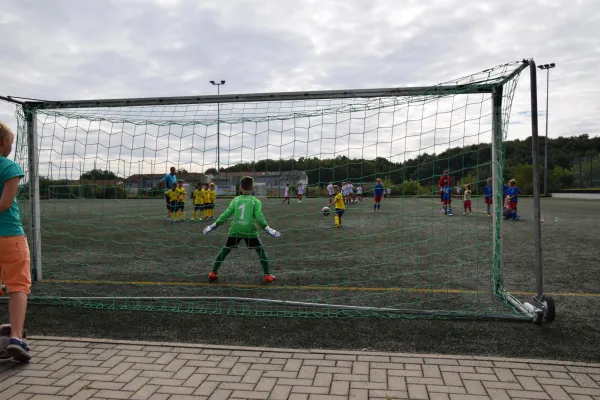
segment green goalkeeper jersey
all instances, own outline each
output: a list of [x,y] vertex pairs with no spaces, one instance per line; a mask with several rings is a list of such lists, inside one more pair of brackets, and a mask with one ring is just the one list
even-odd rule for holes
[[258,233],[256,223],[263,229],[268,225],[266,220],[262,212],[262,202],[252,195],[240,195],[232,200],[225,212],[219,216],[215,224],[219,226],[223,224],[233,215],[233,220],[227,236],[233,237],[246,238],[253,238],[258,237]]

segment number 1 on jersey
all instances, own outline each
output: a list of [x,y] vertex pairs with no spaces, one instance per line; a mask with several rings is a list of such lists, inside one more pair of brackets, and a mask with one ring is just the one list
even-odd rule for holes
[[243,204],[239,206],[239,208],[241,211],[240,219],[244,220],[245,209],[246,205],[244,204]]

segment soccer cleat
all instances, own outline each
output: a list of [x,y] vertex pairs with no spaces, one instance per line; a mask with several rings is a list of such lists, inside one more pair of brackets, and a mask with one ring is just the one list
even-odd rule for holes
[[276,280],[275,276],[271,275],[264,275],[264,283],[271,283],[275,281]]
[[25,342],[15,338],[12,338],[9,345],[6,347],[6,351],[10,357],[12,357],[15,361],[22,362],[28,362],[32,357],[30,353],[29,354],[29,349]]
[[171,221],[171,218],[169,217],[166,218],[167,221]]
[[520,217],[517,213],[517,215],[515,215],[514,220],[517,221],[521,218]]
[[218,274],[212,271],[210,273],[209,271],[208,277],[209,281],[217,281],[218,279]]

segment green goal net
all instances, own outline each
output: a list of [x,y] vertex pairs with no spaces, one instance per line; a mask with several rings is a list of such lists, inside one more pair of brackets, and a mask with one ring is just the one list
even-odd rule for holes
[[[25,226],[32,226],[33,302],[106,309],[151,310],[221,314],[317,317],[498,317],[520,317],[519,309],[502,287],[501,194],[496,191],[490,217],[482,193],[489,177],[500,185],[503,171],[503,149],[515,87],[525,64],[516,61],[437,85],[425,87],[62,102],[33,101],[18,107],[18,137],[15,158],[28,173],[22,184],[21,210]],[[208,274],[227,237],[231,220],[209,235],[201,233],[213,220],[199,220],[206,211],[194,209],[193,190],[207,182],[214,183],[217,196],[213,217],[217,218],[239,192],[240,177],[252,175],[269,225],[283,234],[277,240],[261,232],[261,240],[277,280],[266,286],[258,256],[242,244],[222,263],[218,284],[209,283]],[[172,166],[185,185],[185,222],[168,220],[168,207],[161,182]],[[330,203],[330,184],[338,186],[347,199],[340,229],[335,227],[334,215],[323,216],[322,208]],[[465,185],[470,185],[472,207],[463,215]],[[381,180],[384,191],[379,207],[374,205],[379,191],[375,180]],[[439,187],[447,186],[445,200]]]

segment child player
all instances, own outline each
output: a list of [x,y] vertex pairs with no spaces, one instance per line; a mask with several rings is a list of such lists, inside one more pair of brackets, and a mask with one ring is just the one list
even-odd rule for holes
[[449,216],[453,216],[451,202],[452,204],[452,198],[453,190],[452,186],[448,184],[448,185],[444,186],[443,189],[443,206],[444,214]]
[[289,182],[284,189],[284,198],[282,202],[282,204],[286,202],[287,200],[287,204],[290,205],[289,184]]
[[506,198],[507,200],[507,204],[506,219],[508,220],[512,219],[518,221],[521,217],[517,214],[518,196],[520,192],[519,188],[516,185],[515,179],[511,179],[509,182],[509,186],[507,190],[507,194]]
[[210,193],[209,184],[208,182],[204,184],[204,187],[201,192],[203,208],[203,214],[202,218],[206,221],[209,217],[208,207],[210,203]]
[[384,188],[381,182],[381,179],[377,178],[376,183],[374,189],[374,205],[373,212],[380,212],[380,206],[382,197],[384,193]]
[[298,204],[301,204],[304,192],[304,188],[302,184],[303,183],[299,183],[297,189],[298,200]]
[[11,152],[14,141],[14,134],[5,124],[0,121],[0,258],[0,277],[4,283],[9,297],[8,308],[11,329],[10,340],[5,349],[8,357],[20,362],[28,362],[31,358],[28,347],[23,340],[23,329],[26,315],[27,301],[31,286],[30,263],[30,252],[21,221],[19,208],[16,198],[19,182],[25,176],[20,166],[8,158]]
[[279,232],[269,227],[265,218],[262,212],[262,202],[252,195],[254,180],[250,177],[246,176],[241,179],[240,184],[241,194],[232,200],[229,206],[225,211],[214,223],[206,227],[203,232],[205,235],[216,229],[218,226],[223,225],[233,214],[233,220],[230,227],[225,245],[217,256],[212,270],[209,274],[209,281],[217,281],[219,268],[232,249],[237,247],[243,239],[248,248],[253,248],[259,256],[260,261],[264,274],[264,283],[271,283],[276,279],[270,272],[269,260],[258,234],[256,227],[256,222],[268,234],[276,238],[280,236]]
[[503,184],[503,194],[502,199],[503,215],[506,216],[506,198],[509,186],[507,184]]
[[214,183],[210,183],[208,193],[209,191],[209,202],[207,210],[208,212],[208,218],[213,219],[214,219],[213,214],[214,216],[214,210],[216,203],[216,192]]
[[471,210],[472,204],[471,196],[472,194],[471,189],[469,184],[466,184],[463,199],[463,216],[468,214],[467,213],[467,209],[470,216],[472,213],[472,208]]
[[331,182],[330,181],[327,187],[327,191],[329,196],[330,201],[331,201],[335,194],[334,195],[333,183]]
[[487,210],[487,215],[491,217],[491,206],[493,203],[493,193],[492,178],[488,178],[487,180],[487,184],[484,188],[484,198]]
[[354,187],[350,181],[348,182],[347,183],[347,189],[349,200],[348,202],[351,203],[354,201]]
[[339,193],[339,189],[337,185],[334,185],[335,196],[333,201],[327,206],[330,207],[335,204],[334,225],[335,228],[340,228],[342,225],[342,217],[345,211],[345,204],[344,199],[341,193]]
[[179,179],[177,190],[178,194],[177,203],[177,212],[179,219],[180,223],[185,221],[185,197],[186,191],[184,187],[183,186],[183,181]]
[[361,202],[362,202],[362,197],[363,189],[362,184],[359,184],[357,188],[357,200]]
[[172,220],[173,223],[177,222],[177,213],[179,193],[177,189],[177,184],[175,181],[172,185],[171,189],[169,189],[166,193],[170,201],[170,206],[171,216],[169,220]]
[[[438,182],[438,186],[440,190],[440,197],[442,204],[444,201],[444,196],[445,196],[443,188],[447,185],[452,186],[453,181],[451,176],[449,176],[448,170],[444,170],[443,173]],[[443,206],[441,212],[444,213],[444,208]]]
[[192,216],[191,221],[195,221],[196,216],[196,212],[198,212],[198,221],[202,220],[202,216],[203,208],[201,192],[202,190],[202,184],[198,182],[197,188],[194,190],[193,195],[194,208]]

